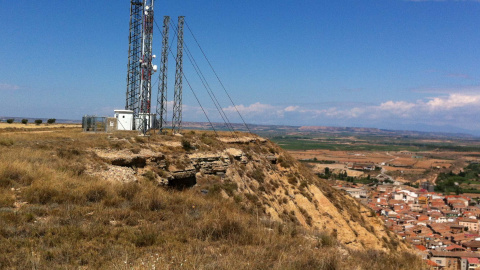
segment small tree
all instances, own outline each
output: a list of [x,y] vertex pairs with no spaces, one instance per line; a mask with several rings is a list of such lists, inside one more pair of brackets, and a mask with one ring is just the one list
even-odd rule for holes
[[7,121],[6,119],[7,123],[11,124],[12,123],[14,122],[14,119],[7,119]]
[[56,121],[56,119],[48,119],[47,122],[49,124],[54,124]]
[[35,124],[38,125],[40,125],[43,121],[41,119],[37,119],[36,121],[35,119]]
[[21,120],[22,124],[26,124],[25,125],[28,123],[28,119],[23,119]]

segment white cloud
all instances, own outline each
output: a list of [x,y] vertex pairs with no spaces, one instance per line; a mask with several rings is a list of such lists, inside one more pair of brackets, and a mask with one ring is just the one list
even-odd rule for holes
[[253,114],[264,113],[273,110],[275,110],[275,106],[274,106],[267,104],[263,104],[259,102],[246,106],[242,104],[235,107],[237,108],[230,106],[224,109],[225,112],[236,112],[236,110],[243,114]]
[[284,113],[288,111],[284,109],[289,108],[290,113],[294,107],[293,106],[283,107],[260,103],[261,102],[256,102],[256,103],[246,106],[242,104],[235,107],[231,106],[223,109],[225,113],[232,115],[234,117],[237,115],[237,109],[239,113],[245,117],[250,118],[261,121],[264,121],[268,119],[284,119]]
[[301,107],[297,106],[289,106],[284,109],[286,113],[287,112],[294,112],[296,111]]
[[21,88],[17,85],[14,85],[10,84],[0,83],[0,90],[18,90]]
[[[316,108],[293,105],[277,106],[258,102],[250,105],[241,105],[237,106],[238,111],[243,115],[246,121],[253,123],[316,125],[328,122],[332,122],[339,121],[345,123],[369,125],[369,123],[378,122],[401,123],[413,123],[441,125],[451,125],[466,128],[476,128],[480,129],[480,124],[475,124],[477,121],[476,117],[480,112],[480,94],[464,94],[455,93],[418,100],[413,102],[388,100],[377,105],[354,106],[346,109],[347,106],[338,106],[323,108]],[[231,106],[224,109],[226,113],[230,115],[234,118],[236,114],[235,108]]]
[[437,97],[433,98],[425,104],[430,110],[434,111],[451,110],[455,108],[459,108],[474,105],[480,105],[480,95],[455,94],[451,94],[447,97]]
[[380,111],[385,112],[391,113],[391,114],[403,117],[408,117],[410,116],[412,111],[418,106],[418,102],[417,104],[403,101],[398,101],[396,102],[392,101],[389,101],[382,103],[377,107]]

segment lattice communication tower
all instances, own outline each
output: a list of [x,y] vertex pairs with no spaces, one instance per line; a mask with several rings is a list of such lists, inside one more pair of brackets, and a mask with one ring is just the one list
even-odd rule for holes
[[168,62],[169,40],[169,25],[170,19],[169,15],[164,17],[163,32],[162,50],[160,71],[159,78],[160,83],[158,87],[157,101],[157,105],[156,109],[157,111],[157,115],[159,118],[158,122],[159,126],[159,132],[161,133],[166,126],[167,112],[167,80]]
[[182,93],[183,71],[183,38],[184,20],[184,16],[179,16],[178,19],[177,42],[176,72],[175,80],[174,93],[173,115],[172,124],[172,129],[173,133],[180,133],[182,122]]
[[151,94],[151,88],[152,84],[151,79],[152,73],[156,72],[156,66],[152,65],[152,60],[154,56],[152,53],[153,27],[154,21],[154,0],[131,0],[130,15],[130,25],[129,44],[127,82],[126,101],[125,109],[134,111],[134,119],[140,119],[140,121],[135,121],[135,129],[140,130],[144,133],[150,128]]

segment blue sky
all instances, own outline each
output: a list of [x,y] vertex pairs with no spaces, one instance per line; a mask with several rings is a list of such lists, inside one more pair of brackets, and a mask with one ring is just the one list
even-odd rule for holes
[[[480,134],[480,124],[476,117],[480,111],[480,15],[480,1],[337,0],[331,1],[295,0],[259,1],[178,0],[155,2],[156,21],[161,25],[164,15],[170,15],[174,21],[183,14],[247,122],[262,124],[317,125],[372,127],[395,129],[437,130],[452,132],[465,131]],[[126,73],[128,41],[129,1],[50,1],[0,1],[0,116],[15,116],[78,119],[85,114],[112,115],[113,109],[125,107]],[[190,33],[186,30],[185,41],[195,57],[232,122],[240,121],[197,47]],[[189,61],[185,58],[185,73],[212,120],[219,121],[219,116]],[[188,87],[184,82],[184,121],[206,121]],[[169,101],[173,98],[174,59],[169,59]],[[154,38],[154,53],[160,55],[162,35],[156,30]]]

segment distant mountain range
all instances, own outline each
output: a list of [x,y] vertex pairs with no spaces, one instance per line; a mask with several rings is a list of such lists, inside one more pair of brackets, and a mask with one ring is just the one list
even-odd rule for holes
[[[459,138],[471,138],[480,137],[479,134],[474,134],[470,131],[460,132],[443,132],[442,129],[434,130],[430,131],[427,129],[421,131],[403,130],[395,130],[374,128],[358,127],[343,127],[321,126],[299,126],[277,125],[266,125],[248,124],[248,127],[251,132],[266,135],[274,135],[280,133],[288,134],[297,133],[303,133],[307,132],[314,133],[348,133],[372,135],[397,136],[428,137],[439,137],[446,138],[450,137]],[[183,126],[186,128],[199,129],[211,129],[212,127],[209,123],[201,122],[183,122]],[[212,123],[213,127],[218,130],[227,130],[229,129],[225,123]],[[244,124],[232,124],[233,129],[239,131],[248,131]]]
[[[441,126],[419,125],[399,126],[393,129],[386,129],[363,127],[344,127],[322,126],[300,126],[278,125],[247,124],[248,128],[243,124],[234,123],[232,126],[235,131],[250,131],[254,133],[266,134],[269,133],[293,133],[297,132],[332,133],[344,133],[367,134],[385,135],[410,136],[435,137],[476,138],[480,137],[480,132],[472,131],[449,126]],[[183,122],[183,127],[191,129],[212,129],[212,124],[214,129],[219,130],[229,130],[229,127],[224,123],[192,122]],[[15,122],[21,122],[22,119],[27,119],[32,122],[39,118],[45,122],[49,119],[47,118],[17,117],[0,116],[0,122],[6,122],[7,119],[14,119]],[[62,119],[56,119],[56,123],[72,123],[80,124],[82,120]],[[452,130],[452,132],[445,132],[445,130]],[[171,123],[167,122],[167,125]]]

